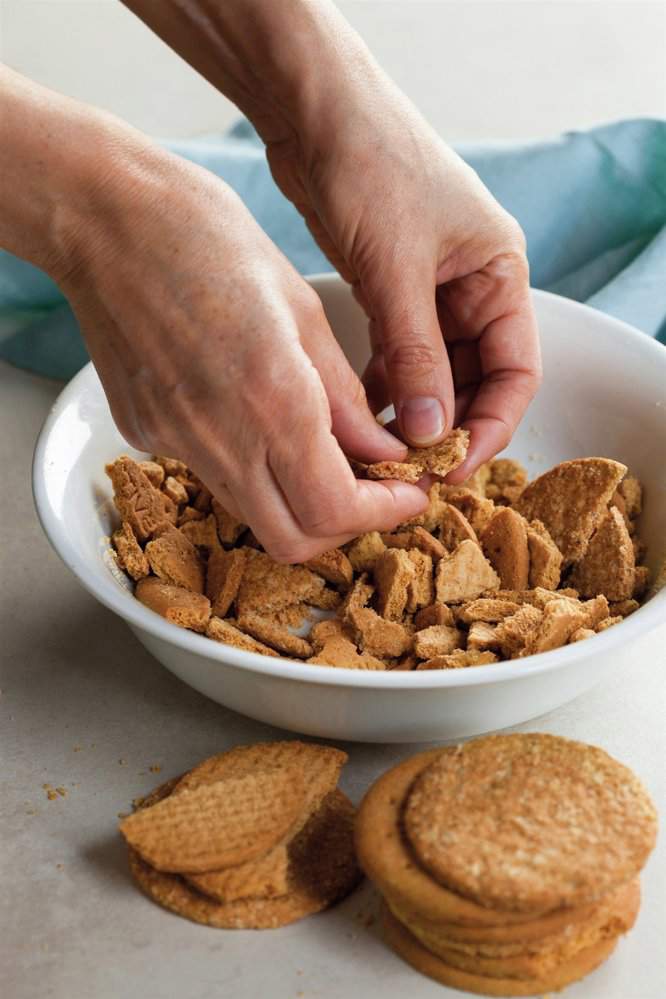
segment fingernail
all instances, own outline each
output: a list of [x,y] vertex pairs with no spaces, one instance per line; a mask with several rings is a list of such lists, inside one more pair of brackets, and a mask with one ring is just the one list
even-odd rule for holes
[[445,424],[444,410],[440,401],[434,398],[418,397],[404,402],[400,412],[400,421],[403,432],[410,441],[416,444],[428,444],[440,437],[444,430]]

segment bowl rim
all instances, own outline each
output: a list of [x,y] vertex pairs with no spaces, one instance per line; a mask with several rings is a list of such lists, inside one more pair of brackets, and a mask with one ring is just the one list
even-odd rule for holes
[[[107,579],[96,572],[81,558],[66,534],[49,500],[45,454],[53,431],[64,410],[80,395],[80,387],[92,376],[93,366],[90,361],[64,387],[53,404],[38,435],[32,462],[32,491],[38,518],[51,546],[88,592],[130,625],[157,639],[214,664],[219,663],[274,678],[322,685],[421,692],[428,689],[462,688],[503,682],[550,672],[587,658],[591,653],[602,656],[614,648],[639,638],[663,622],[666,617],[666,588],[662,589],[631,615],[613,627],[595,636],[594,651],[584,641],[517,660],[502,661],[480,669],[404,671],[393,670],[383,671],[359,670],[314,664],[283,658],[277,659],[226,645],[174,625],[143,605],[117,583],[109,571]],[[653,350],[661,365],[666,363],[664,347],[630,325],[583,304],[554,294],[534,289],[532,293],[537,299],[556,300],[559,306],[564,302],[575,311],[580,310],[599,316],[620,335],[634,343],[639,340],[642,349]],[[308,275],[313,284],[345,284],[336,273]]]

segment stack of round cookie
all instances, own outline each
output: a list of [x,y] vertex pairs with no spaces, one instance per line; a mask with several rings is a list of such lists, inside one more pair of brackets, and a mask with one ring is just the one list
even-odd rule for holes
[[385,933],[391,946],[416,969],[448,986],[480,994],[510,996],[540,995],[560,988],[592,971],[610,955],[620,935],[632,927],[641,901],[638,876],[656,840],[656,811],[647,793],[632,772],[598,748],[552,736],[515,734],[477,739],[463,745],[421,753],[384,774],[368,792],[359,810],[355,842],[361,865],[385,896]]
[[139,887],[158,904],[193,921],[220,928],[275,928],[322,910],[347,895],[361,879],[353,847],[354,806],[336,786],[347,754],[331,747],[290,741],[241,746],[207,759],[181,777],[166,782],[140,803],[135,813],[122,821],[120,829],[129,846],[131,872]]

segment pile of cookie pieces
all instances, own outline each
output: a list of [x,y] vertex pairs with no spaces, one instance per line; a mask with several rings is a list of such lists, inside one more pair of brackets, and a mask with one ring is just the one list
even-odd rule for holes
[[141,802],[134,813],[122,821],[120,829],[129,847],[131,873],[139,886],[154,901],[178,915],[212,927],[235,929],[266,929],[285,925],[334,904],[353,890],[362,876],[355,857],[353,839],[354,807],[336,785],[348,755],[335,748],[293,741],[238,747],[204,761],[183,776],[168,781]]
[[[342,668],[418,670],[477,666],[548,650],[594,636],[634,611],[648,584],[648,569],[640,564],[645,550],[636,535],[636,520],[641,510],[641,485],[621,463],[600,457],[565,461],[529,484],[524,467],[509,458],[488,462],[461,486],[437,481],[430,488],[427,512],[388,533],[371,532],[299,566],[277,564],[264,552],[248,527],[231,516],[181,461],[163,457],[138,462],[123,455],[107,467],[122,524],[112,537],[118,563],[136,583],[135,595],[142,603],[176,624],[241,649]],[[356,474],[416,481],[425,473],[442,477],[465,458],[465,432],[455,431],[441,446],[410,452],[408,462],[356,467]],[[312,624],[305,638],[293,633],[311,620],[312,607],[334,615]]]
[[356,832],[357,853],[362,867],[384,896],[384,928],[389,945],[417,970],[452,988],[485,995],[520,996],[549,994],[589,973],[610,955],[620,935],[632,928],[640,905],[639,873],[656,841],[657,814],[647,793],[631,771],[596,747],[543,734],[513,734],[487,737],[418,754],[384,774],[367,793],[359,809]]

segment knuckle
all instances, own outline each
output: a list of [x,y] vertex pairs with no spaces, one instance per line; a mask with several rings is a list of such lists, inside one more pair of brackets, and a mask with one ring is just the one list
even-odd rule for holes
[[436,353],[433,347],[423,340],[404,338],[385,345],[385,362],[397,377],[431,372],[437,363]]

